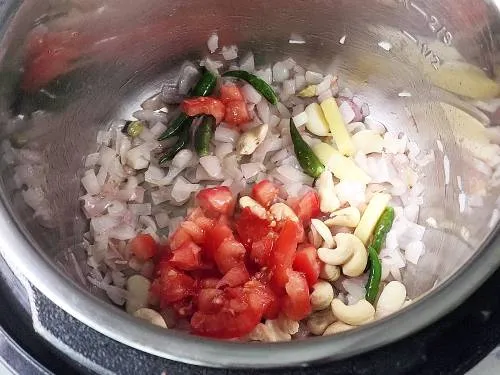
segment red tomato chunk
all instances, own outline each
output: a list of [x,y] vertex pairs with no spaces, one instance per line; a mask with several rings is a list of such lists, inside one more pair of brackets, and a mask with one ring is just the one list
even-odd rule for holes
[[185,99],[182,104],[182,110],[189,116],[196,116],[204,114],[207,115],[212,115],[216,119],[216,123],[220,123],[223,119],[226,112],[225,105],[219,100],[214,98],[208,97],[198,97],[194,98]]
[[141,260],[145,261],[155,256],[158,251],[158,247],[155,241],[151,235],[147,234],[140,234],[131,240],[130,244],[131,250],[134,255]]

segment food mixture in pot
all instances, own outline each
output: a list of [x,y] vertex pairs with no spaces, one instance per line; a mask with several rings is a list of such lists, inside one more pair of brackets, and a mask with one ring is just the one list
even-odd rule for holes
[[129,121],[116,121],[108,131],[98,132],[99,150],[86,158],[81,206],[91,225],[85,236],[90,270],[88,281],[133,315],[165,328],[174,328],[209,337],[263,342],[286,341],[313,335],[332,335],[383,318],[410,303],[400,271],[409,262],[416,264],[424,251],[424,227],[416,224],[424,191],[418,171],[434,159],[404,134],[391,132],[370,115],[369,105],[338,83],[343,78],[301,66],[289,57],[270,66],[256,67],[251,52],[239,57],[237,46],[219,48],[216,34],[207,41],[211,55],[197,64],[187,62],[181,69],[177,87],[165,86],[162,92],[146,100]]

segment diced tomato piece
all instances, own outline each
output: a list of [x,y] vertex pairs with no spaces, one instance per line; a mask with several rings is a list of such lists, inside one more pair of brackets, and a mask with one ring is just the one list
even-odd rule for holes
[[205,237],[205,233],[203,229],[201,228],[195,223],[191,221],[185,221],[180,224],[181,228],[185,230],[196,244],[200,244],[204,242]]
[[299,272],[288,270],[288,281],[285,287],[286,291],[286,295],[283,300],[282,310],[291,320],[302,320],[310,314],[311,310],[309,287],[305,276]]
[[225,104],[226,104],[231,101],[244,101],[244,98],[238,86],[235,85],[230,83],[228,83],[221,86],[220,91],[220,100]]
[[210,218],[206,217],[201,208],[197,207],[196,209],[192,211],[188,218],[188,220],[193,222],[199,227],[205,231],[205,232],[211,229],[215,226],[216,222],[215,220]]
[[245,101],[241,100],[233,100],[226,103],[225,112],[224,122],[225,122],[231,125],[240,125],[246,123],[250,120],[250,116]]
[[170,263],[179,269],[187,271],[198,269],[202,266],[201,259],[201,248],[191,241],[186,241],[178,248],[172,251],[172,258],[170,259]]
[[[224,291],[223,299],[224,303],[220,309],[214,313],[210,313],[199,311],[196,312],[191,319],[191,325],[193,332],[205,336],[217,338],[235,338],[243,336],[252,331],[262,318],[262,312],[255,309],[249,304],[248,297],[248,293],[242,288],[229,288]],[[210,291],[207,296],[208,302],[206,306],[215,310],[218,304],[220,296]],[[215,296],[217,305],[214,307],[210,300],[211,296]]]
[[221,122],[224,117],[226,111],[225,106],[220,100],[210,97],[197,97],[193,98],[189,98],[184,100],[182,104],[182,110],[189,116],[195,116],[203,114],[208,115],[212,115],[216,120],[217,124]]
[[247,282],[251,278],[244,264],[242,263],[230,269],[223,277],[217,285],[217,288],[223,288],[228,286],[230,287],[234,287],[242,285]]
[[280,310],[280,304],[278,298],[271,288],[259,281],[255,280],[251,280],[245,284],[244,289],[248,295],[248,299],[249,303],[254,310],[258,311],[262,311],[263,317],[267,319],[275,319],[278,317]]
[[313,246],[309,245],[296,252],[293,263],[293,269],[304,274],[310,288],[317,282],[319,276],[320,270],[320,262],[316,250]]
[[245,247],[239,242],[234,239],[230,238],[226,238],[221,244],[218,248],[214,254],[214,259],[221,273],[225,274],[227,272],[232,268],[243,262],[246,252]]
[[202,289],[207,289],[205,288],[213,289],[211,288],[215,289],[220,280],[219,278],[213,277],[208,277],[206,278],[205,278],[198,280],[199,288]]
[[278,196],[279,190],[273,183],[268,180],[263,180],[253,186],[252,191],[252,198],[254,199],[263,206],[267,208],[275,201]]
[[168,304],[176,302],[192,295],[195,291],[195,280],[186,274],[172,267],[166,267],[162,269],[160,277],[154,282],[151,290],[161,299],[161,301]]
[[261,239],[267,235],[271,230],[271,223],[267,220],[259,217],[253,214],[249,207],[242,209],[240,216],[236,221],[235,228],[238,234],[241,241],[246,247],[250,249],[253,242]]
[[260,240],[253,242],[250,254],[250,259],[256,263],[261,266],[267,266],[269,263],[270,256],[272,252],[277,236],[273,231],[265,237]]
[[303,196],[299,201],[295,209],[297,215],[303,224],[309,225],[311,218],[317,217],[320,213],[320,206],[319,197],[317,193],[313,191],[310,191]]
[[291,269],[295,252],[297,248],[297,225],[291,221],[286,221],[280,233],[275,245],[274,250],[271,255],[270,264],[272,267],[273,275],[272,280],[273,286],[279,290],[288,282],[287,270]]
[[215,253],[224,240],[227,238],[233,239],[234,238],[232,230],[226,225],[222,224],[216,224],[214,228],[208,231],[206,237],[205,242],[203,247],[206,251],[208,257],[212,258]]
[[174,233],[170,239],[170,240],[169,244],[171,249],[174,250],[178,248],[184,243],[188,241],[192,241],[192,239],[188,232],[182,228],[178,228]]
[[158,246],[156,242],[151,235],[147,234],[138,234],[135,238],[131,240],[130,245],[132,253],[139,259],[144,261],[150,259],[156,255],[158,251]]
[[184,318],[188,318],[192,316],[195,311],[195,308],[193,302],[191,298],[187,298],[176,302],[172,304],[172,307],[179,317]]
[[199,311],[206,313],[215,313],[219,311],[223,307],[225,302],[224,299],[224,291],[214,288],[208,288],[204,289],[201,289],[196,299],[197,303],[197,307]]
[[221,186],[219,187],[209,188],[201,190],[197,195],[197,200],[200,206],[204,211],[210,215],[217,215],[221,214],[228,215],[232,214],[235,204],[235,200],[229,188],[225,186]]

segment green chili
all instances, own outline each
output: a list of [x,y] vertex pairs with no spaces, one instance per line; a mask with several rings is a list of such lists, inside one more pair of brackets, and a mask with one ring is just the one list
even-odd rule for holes
[[250,84],[272,104],[275,105],[278,103],[278,98],[272,87],[266,82],[260,78],[246,71],[240,70],[234,71],[228,71],[221,76],[226,77],[232,77],[244,80]]
[[378,221],[374,231],[372,242],[368,247],[370,271],[368,280],[366,286],[366,300],[373,304],[378,294],[381,277],[381,263],[378,255],[385,240],[387,235],[391,228],[394,220],[395,213],[393,207],[387,207],[382,214]]
[[196,130],[194,138],[194,143],[196,152],[200,157],[208,155],[210,151],[210,143],[214,133],[215,122],[215,118],[212,116],[205,116],[200,124]]
[[188,146],[190,138],[190,126],[184,126],[181,130],[178,136],[178,139],[176,143],[159,158],[159,164],[161,165],[168,161],[172,160],[178,152]]
[[312,177],[316,178],[319,177],[325,168],[319,159],[314,153],[311,148],[303,139],[294,124],[292,119],[290,119],[290,132],[292,141],[294,146],[294,150],[299,163],[304,171],[305,172]]
[[[211,94],[214,90],[216,86],[217,78],[215,75],[208,71],[204,71],[202,76],[196,85],[191,92],[189,96],[207,96]],[[188,116],[184,113],[180,113],[165,131],[157,140],[162,141],[171,137],[179,135],[182,130],[185,126],[189,127],[192,123],[193,119]]]

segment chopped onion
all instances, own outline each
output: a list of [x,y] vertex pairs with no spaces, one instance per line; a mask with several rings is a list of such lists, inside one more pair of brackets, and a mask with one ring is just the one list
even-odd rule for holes
[[185,202],[190,196],[194,192],[200,189],[200,184],[192,184],[188,182],[185,178],[181,177],[177,177],[174,183],[171,194],[173,200],[177,203]]
[[270,114],[270,110],[268,102],[264,100],[261,100],[256,106],[258,115],[262,123],[267,123],[269,122]]
[[294,79],[295,79],[295,89],[296,91],[300,91],[306,87],[307,83],[304,75],[296,75]]
[[95,174],[94,170],[89,170],[81,180],[81,182],[88,194],[95,195],[100,193],[101,189],[101,187],[99,183]]
[[207,46],[210,52],[210,53],[214,53],[218,48],[218,36],[216,33],[212,33],[214,34],[211,34],[207,42]]
[[354,120],[356,115],[348,101],[344,101],[339,105],[339,110],[346,124],[350,123]]
[[285,184],[288,183],[299,182],[303,184],[307,184],[312,185],[313,179],[294,167],[286,165],[277,167],[275,170],[278,179]]
[[135,237],[136,236],[136,232],[134,228],[130,225],[124,224],[122,224],[114,228],[109,231],[109,238],[112,238],[120,240],[129,240]]
[[353,207],[357,207],[362,204],[366,202],[366,185],[360,182],[346,180],[342,180],[335,186],[335,190],[337,195],[339,199],[343,204],[347,202]]
[[85,160],[85,168],[90,168],[95,166],[98,162],[100,158],[100,153],[94,153],[87,155],[87,156]]
[[289,97],[295,94],[296,91],[295,86],[295,79],[288,79],[283,82],[283,86],[282,95],[288,98]]
[[147,204],[129,204],[129,210],[133,213],[138,216],[143,215],[151,215],[151,204],[149,203],[145,203]]
[[219,69],[223,67],[223,63],[219,61],[216,61],[212,60],[208,57],[206,57],[200,64],[201,66],[205,66],[207,70],[216,75],[220,75],[219,74],[218,68]]
[[157,224],[160,229],[166,228],[169,224],[170,219],[169,218],[168,213],[163,211],[155,215],[155,219]]
[[288,79],[289,77],[289,71],[286,66],[283,62],[278,62],[273,65],[272,71],[273,79],[274,82],[282,82]]
[[157,112],[150,110],[138,110],[133,113],[132,116],[137,119],[143,121],[154,124],[158,122],[167,122],[167,115],[166,113],[161,111]]
[[256,104],[260,102],[262,100],[262,96],[252,85],[248,84],[244,84],[241,89],[241,91],[244,97],[247,102]]
[[219,158],[215,156],[204,156],[199,159],[199,161],[202,167],[203,167],[210,177],[217,177],[221,176],[222,170],[222,168],[221,163]]
[[319,95],[321,94],[330,88],[333,78],[333,76],[329,74],[330,75],[325,76],[321,82],[316,86],[316,94]]
[[293,121],[295,125],[295,126],[300,127],[306,124],[308,120],[308,117],[306,112],[304,111],[293,117]]
[[223,142],[227,142],[234,143],[239,138],[240,134],[238,131],[233,129],[222,126],[218,126],[216,129],[214,136],[214,140],[216,141]]
[[151,126],[150,132],[153,136],[154,138],[158,138],[167,128],[167,126],[160,122],[157,122],[152,128]]
[[222,49],[222,54],[224,59],[227,60],[233,60],[237,58],[238,56],[238,49],[236,45],[232,45],[230,46],[223,46]]
[[324,91],[320,94],[318,96],[318,100],[320,103],[328,99],[333,97],[333,93],[331,89],[328,88],[328,89]]
[[306,81],[309,85],[320,84],[323,80],[323,75],[320,73],[315,72],[311,71],[306,71],[305,76]]
[[421,241],[416,241],[409,243],[405,248],[405,257],[410,263],[417,264],[421,256],[424,254],[425,250],[425,246],[423,242]]
[[248,180],[254,177],[260,172],[264,169],[261,163],[248,163],[244,164],[241,164],[241,170],[243,174],[244,178]]
[[215,154],[218,159],[219,157],[219,160],[223,160],[225,156],[233,152],[234,146],[232,143],[227,143],[223,142],[221,143],[217,143],[215,149]]
[[255,73],[255,75],[264,80],[266,83],[271,84],[272,82],[273,77],[272,76],[273,72],[272,72],[271,68],[267,68],[262,70],[257,70]]
[[141,105],[142,108],[146,110],[158,110],[164,107],[163,99],[161,93],[158,93],[154,95],[145,100]]
[[171,198],[171,188],[163,187],[158,188],[160,189],[151,192],[151,197],[153,205],[157,205],[170,200]]
[[276,106],[277,109],[282,118],[287,118],[287,119],[291,118],[291,114],[287,107],[280,102],[278,102]]
[[248,72],[252,72],[255,70],[255,66],[254,57],[253,53],[250,52],[240,59],[240,69]]

